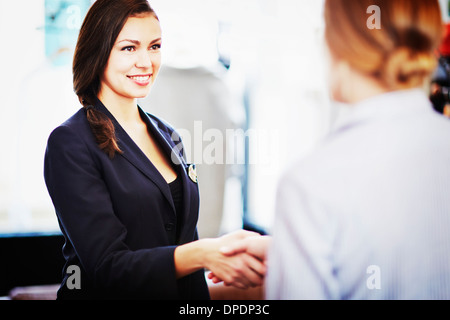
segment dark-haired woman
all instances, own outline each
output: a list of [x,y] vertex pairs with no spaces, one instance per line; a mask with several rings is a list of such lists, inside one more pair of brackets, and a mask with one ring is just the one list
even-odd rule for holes
[[159,71],[161,60],[161,31],[158,19],[146,0],[97,0],[90,9],[81,28],[73,63],[74,89],[84,107],[50,134],[45,157],[44,177],[65,239],[63,251],[66,262],[63,281],[58,292],[59,299],[209,299],[209,293],[203,269],[207,268],[222,276],[228,284],[243,288],[261,285],[265,267],[260,261],[246,254],[230,258],[224,257],[219,251],[221,246],[253,234],[243,231],[217,238],[198,240],[196,225],[198,217],[199,199],[195,167],[185,162],[176,133],[168,124],[142,110],[135,100],[147,95]]

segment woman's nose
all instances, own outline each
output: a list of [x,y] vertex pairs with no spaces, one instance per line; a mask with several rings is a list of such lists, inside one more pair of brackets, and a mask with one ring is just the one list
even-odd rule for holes
[[138,58],[136,63],[136,67],[140,68],[144,68],[148,69],[152,67],[152,62],[150,53],[146,51],[142,51],[138,54]]

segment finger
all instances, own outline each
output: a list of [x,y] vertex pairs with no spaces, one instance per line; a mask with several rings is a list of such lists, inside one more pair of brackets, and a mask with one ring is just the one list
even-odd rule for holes
[[253,285],[252,284],[248,277],[251,276],[247,264],[243,260],[242,256],[240,256],[230,258],[235,260],[234,265],[229,269],[224,278],[223,281],[227,286],[233,286],[242,289],[246,289]]
[[245,239],[243,240],[237,241],[233,243],[228,245],[221,248],[220,249],[219,251],[226,256],[230,256],[245,252],[247,250],[248,244],[246,240]]
[[267,270],[267,266],[265,261],[262,261],[255,257],[251,256],[252,259],[250,259],[249,264],[250,268],[254,271],[262,278],[264,278],[266,274]]
[[224,281],[216,277],[214,277],[213,279],[212,277],[212,281],[215,285],[216,284],[223,282]]
[[261,235],[257,233],[252,231],[242,230],[243,229],[230,233],[231,238],[232,237],[235,237],[236,239],[237,240],[241,240],[250,237],[260,236]]
[[208,273],[207,277],[215,284],[222,282],[224,281],[218,277],[212,272],[211,272],[209,273]]
[[240,289],[245,290],[249,288],[249,286],[244,284],[240,282],[224,282],[224,285],[228,287],[232,286],[237,288]]
[[265,265],[260,261],[251,256],[247,255],[244,255],[244,261],[246,265],[246,269],[245,267],[243,271],[243,276],[244,276],[246,280],[246,284],[251,287],[261,286],[263,283],[263,281],[266,269]]

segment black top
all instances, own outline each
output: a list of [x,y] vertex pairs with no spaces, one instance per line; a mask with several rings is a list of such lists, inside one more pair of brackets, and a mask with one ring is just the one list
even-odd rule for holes
[[180,175],[178,174],[177,178],[172,182],[167,185],[169,185],[173,200],[175,207],[177,220],[176,229],[176,235],[177,241],[178,241],[180,233],[180,227],[182,224],[181,217],[182,219],[183,201],[183,190],[182,181]]

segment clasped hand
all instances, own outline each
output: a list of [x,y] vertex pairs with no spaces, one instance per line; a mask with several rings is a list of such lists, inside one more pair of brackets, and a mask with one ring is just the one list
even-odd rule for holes
[[207,276],[215,283],[223,282],[227,286],[234,286],[241,289],[245,289],[260,286],[263,284],[266,271],[266,252],[270,238],[253,232],[240,230],[213,240],[217,249],[209,258],[207,266],[211,272]]

